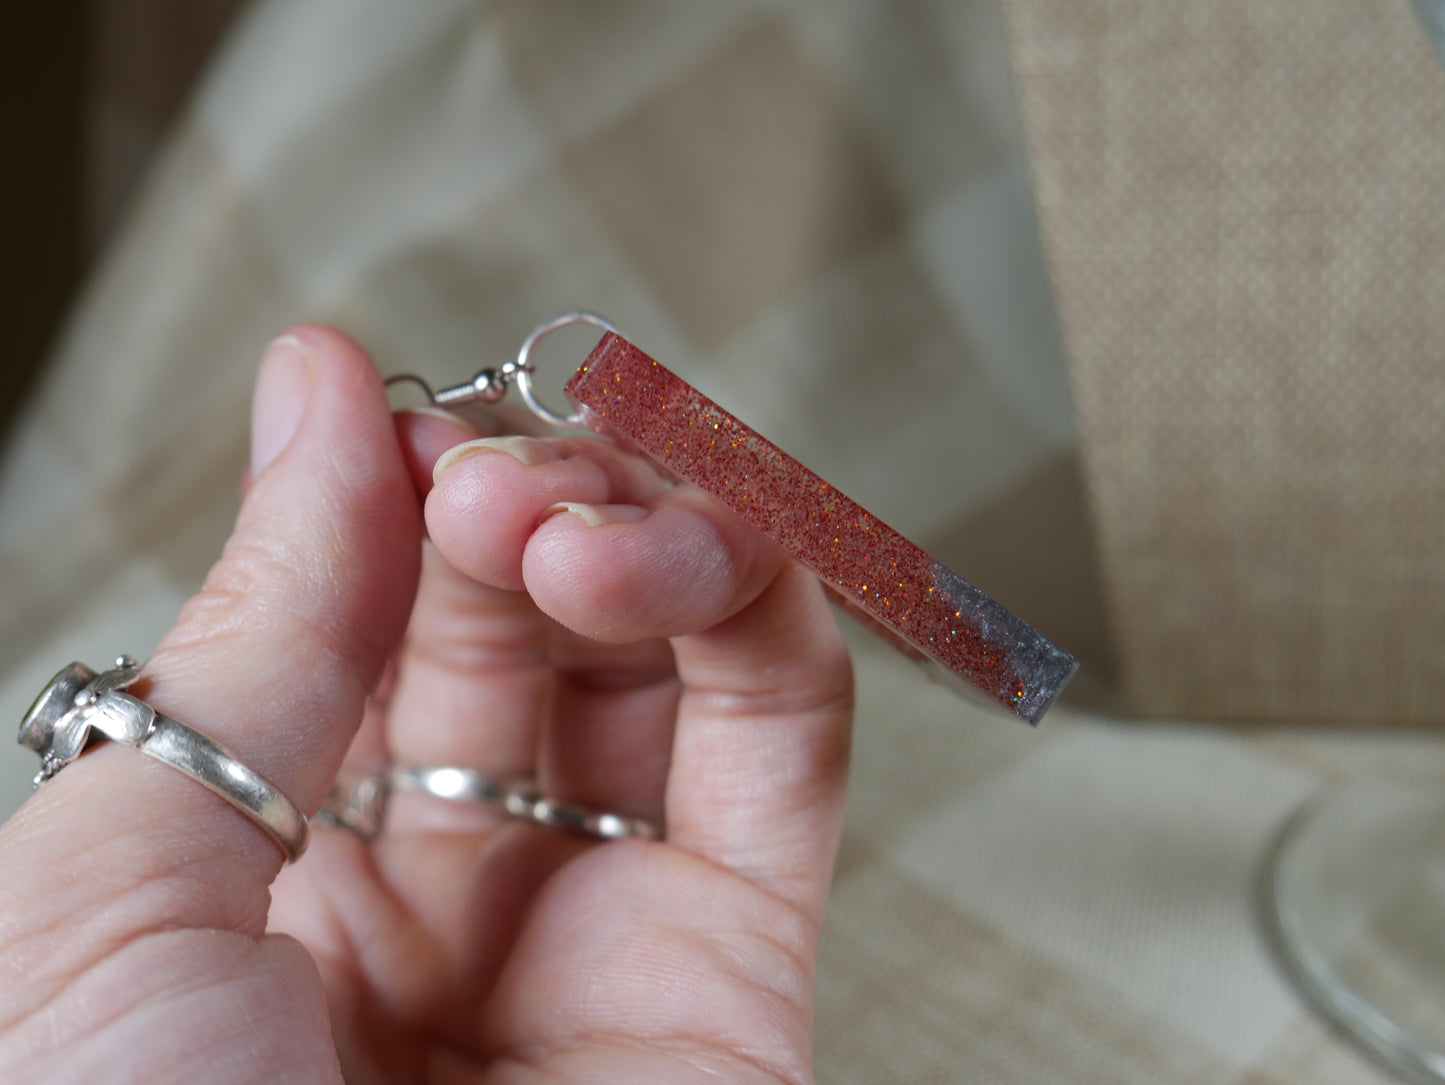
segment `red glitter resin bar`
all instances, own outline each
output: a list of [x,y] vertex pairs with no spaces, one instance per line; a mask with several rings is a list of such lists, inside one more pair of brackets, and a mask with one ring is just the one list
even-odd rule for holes
[[699,486],[782,546],[862,618],[909,655],[927,662],[1035,725],[1074,672],[1076,661],[1016,616],[930,556],[626,340],[608,332],[564,389],[588,427],[644,454],[673,475]]

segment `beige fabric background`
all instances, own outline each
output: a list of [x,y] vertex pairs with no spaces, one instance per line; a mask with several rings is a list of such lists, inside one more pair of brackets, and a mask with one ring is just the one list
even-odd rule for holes
[[[1121,720],[1106,707],[1110,657],[1065,380],[1000,12],[989,0],[819,0],[811,3],[273,0],[246,8],[130,206],[0,464],[1,707],[13,720],[59,664],[148,650],[213,557],[234,513],[250,382],[264,342],[289,320],[330,319],[371,347],[381,366],[453,381],[508,356],[535,321],[579,304],[605,311],[647,349],[1085,658],[1073,696],[1034,732],[964,704],[864,637],[855,637],[861,700],[849,818],[819,966],[817,1068],[822,1082],[1371,1084],[1385,1079],[1316,1023],[1281,977],[1262,939],[1253,894],[1268,844],[1291,809],[1323,782],[1434,744],[1428,735],[1209,726],[1178,698],[1198,654],[1213,675],[1231,647],[1197,636],[1164,667],[1128,670],[1136,705],[1157,679],[1186,721]],[[1135,474],[1148,467],[1103,443],[1110,425],[1086,386],[1104,362],[1079,317],[1138,330],[1152,347],[1115,336],[1126,361],[1159,355],[1161,328],[1196,353],[1210,340],[1175,312],[1216,311],[1215,280],[1174,289],[1164,211],[1130,232],[1157,242],[1155,322],[1119,313],[1143,279],[1122,250],[1097,274],[1130,289],[1115,295],[1073,273],[1069,229],[1111,243],[1106,187],[1065,191],[1072,170],[1117,169],[1161,122],[1141,101],[1117,114],[1122,86],[1153,72],[1156,105],[1208,128],[1188,145],[1225,204],[1243,104],[1229,85],[1184,101],[1168,83],[1238,53],[1289,86],[1316,63],[1277,0],[1212,7],[1009,0],[1083,423],[1089,476],[1101,513],[1108,583],[1120,622],[1141,620],[1124,604],[1135,565],[1178,614],[1202,580],[1175,549],[1175,580],[1143,545],[1119,554],[1147,516],[1125,500],[1106,516],[1109,455]],[[1316,9],[1376,81],[1405,78],[1365,62],[1428,54],[1375,5],[1321,0]],[[1259,314],[1302,325],[1340,317],[1279,267],[1265,278],[1274,302]],[[99,134],[139,162],[154,132],[144,98],[111,101]],[[1272,644],[1287,633],[1202,598],[1200,616],[1228,613],[1224,635]],[[17,752],[0,756],[7,807],[20,801],[34,764]],[[586,344],[560,338],[545,360],[555,387]],[[1424,442],[1423,393],[1391,372]],[[1289,665],[1324,673],[1329,659],[1301,638]],[[1202,255],[1240,241],[1194,225]],[[1153,651],[1140,627],[1125,625],[1128,652]],[[1269,520],[1315,544],[1313,521]],[[1314,95],[1298,93],[1293,110],[1314,126]],[[1329,479],[1349,483],[1351,459],[1339,456]],[[1261,228],[1294,205],[1259,206]],[[1154,537],[1183,545],[1190,532],[1177,526]],[[1266,692],[1273,712],[1305,704]],[[1417,275],[1396,308],[1429,288]],[[1345,96],[1333,72],[1318,94]],[[1127,436],[1144,421],[1110,415]]]
[[1406,2],[1323,0],[1306,5],[1236,0],[1188,6],[1119,0],[1014,0],[1011,9],[1042,217],[1072,369],[1081,441],[1127,700],[1140,714],[1431,724],[1445,719],[1445,207],[1445,73]]

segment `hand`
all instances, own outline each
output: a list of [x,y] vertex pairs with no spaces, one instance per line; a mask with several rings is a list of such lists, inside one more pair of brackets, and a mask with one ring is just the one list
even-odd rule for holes
[[417,499],[441,450],[474,435],[434,415],[391,418],[379,379],[357,347],[326,329],[300,328],[271,349],[257,387],[250,487],[226,552],[145,669],[137,695],[229,747],[306,810],[316,810],[343,759],[368,772],[385,763],[462,765],[499,777],[535,775],[545,793],[667,823],[667,841],[592,843],[425,795],[394,795],[383,833],[370,845],[343,831],[313,831],[309,853],[283,873],[276,843],[230,806],[164,764],[105,743],[55,776],[0,831],[0,1079],[10,1081],[531,1081],[808,1081],[814,950],[841,821],[852,700],[846,653],[818,586],[763,539],[689,486],[665,487],[645,465],[596,440],[506,438],[447,452],[422,525]]

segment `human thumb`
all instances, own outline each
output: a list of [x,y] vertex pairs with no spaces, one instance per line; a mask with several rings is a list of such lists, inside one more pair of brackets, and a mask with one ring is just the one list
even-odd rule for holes
[[[233,534],[198,594],[189,601],[130,692],[219,743],[308,814],[318,808],[362,714],[366,698],[404,631],[418,577],[421,531],[418,502],[400,451],[381,380],[360,347],[333,330],[303,325],[274,340],[261,363],[253,405],[250,483]],[[0,867],[26,894],[74,914],[102,907],[142,883],[172,887],[143,897],[149,903],[126,921],[137,929],[151,922],[254,931],[264,928],[268,884],[284,858],[276,842],[232,805],[167,764],[115,743],[105,743],[48,780],[0,834]]]

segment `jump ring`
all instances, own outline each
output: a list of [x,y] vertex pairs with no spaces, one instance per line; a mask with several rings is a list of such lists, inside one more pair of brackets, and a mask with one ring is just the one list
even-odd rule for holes
[[519,393],[534,414],[556,426],[575,426],[584,424],[580,413],[565,415],[552,411],[539,401],[533,388],[533,368],[530,361],[533,351],[543,338],[562,327],[577,323],[589,324],[612,334],[621,334],[611,322],[597,313],[584,310],[574,310],[559,315],[535,327],[522,343],[516,361],[516,382]]

